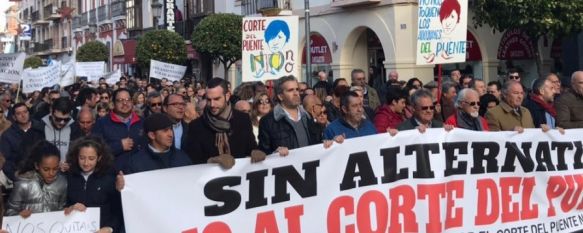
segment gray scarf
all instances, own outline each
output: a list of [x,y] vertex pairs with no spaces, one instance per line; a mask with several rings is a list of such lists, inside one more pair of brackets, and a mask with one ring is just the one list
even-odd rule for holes
[[228,134],[230,130],[230,124],[229,120],[230,120],[232,116],[232,112],[231,105],[227,103],[227,105],[222,113],[217,116],[212,115],[208,107],[204,111],[203,115],[203,119],[206,123],[216,134],[215,141],[215,145],[218,149],[219,155],[226,154],[231,154],[229,141],[228,138]]
[[460,128],[477,131],[483,131],[483,128],[480,119],[480,117],[475,118],[466,113],[462,111],[458,111],[456,115],[458,127]]

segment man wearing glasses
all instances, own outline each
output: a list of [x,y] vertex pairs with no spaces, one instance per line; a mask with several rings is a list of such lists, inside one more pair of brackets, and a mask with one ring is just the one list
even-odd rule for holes
[[479,96],[478,92],[472,89],[466,88],[460,91],[457,95],[455,103],[456,110],[455,114],[450,116],[444,123],[455,127],[460,128],[476,131],[487,131],[489,130],[487,122],[484,118],[479,116]]
[[146,139],[144,136],[142,119],[133,111],[133,105],[129,90],[124,88],[120,88],[113,93],[113,111],[104,117],[100,118],[96,123],[92,131],[92,134],[103,138],[106,143],[110,147],[111,151],[115,158],[116,170],[122,170],[127,163],[129,156],[142,148],[146,145]]
[[43,124],[35,125],[33,124],[31,129],[26,132],[23,138],[21,145],[26,156],[31,148],[31,144],[42,140],[46,140],[54,145],[59,149],[61,158],[61,163],[60,167],[62,172],[68,170],[68,165],[65,163],[66,159],[66,154],[69,148],[70,142],[82,136],[82,134],[78,127],[72,127],[74,121],[71,117],[71,113],[74,107],[74,103],[68,97],[62,97],[55,100],[51,106],[49,114],[42,118],[41,123]]
[[521,106],[525,96],[523,87],[519,82],[512,80],[503,84],[502,91],[502,100],[499,105],[489,110],[488,111],[485,116],[488,122],[489,131],[512,131],[523,132],[523,128],[535,128],[530,111],[526,108]]
[[10,93],[7,91],[0,96],[2,96],[0,106],[0,108],[2,108],[4,116],[8,119],[8,114],[12,101]]
[[[400,124],[397,128],[399,131],[406,130],[417,129],[423,134],[427,128],[440,128],[445,126],[441,121],[433,119],[434,117],[435,107],[433,99],[432,93],[425,89],[420,89],[414,93],[411,97],[411,101],[413,105],[414,109],[413,115],[414,116]],[[394,135],[397,133],[393,130],[389,130],[390,135]]]
[[177,94],[172,94],[165,98],[164,101],[163,111],[169,118],[173,123],[172,129],[174,134],[174,145],[176,149],[181,149],[184,141],[186,137],[186,133],[188,130],[187,124],[183,121],[185,113],[186,102],[184,96]]
[[155,91],[149,93],[146,100],[147,106],[145,111],[144,112],[144,117],[147,117],[152,114],[157,113],[161,113],[162,111],[162,98],[159,92]]

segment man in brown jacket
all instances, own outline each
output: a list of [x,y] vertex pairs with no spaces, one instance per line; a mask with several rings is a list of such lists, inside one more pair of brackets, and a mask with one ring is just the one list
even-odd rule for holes
[[499,105],[491,109],[486,113],[485,118],[487,119],[488,125],[490,131],[515,131],[522,132],[524,128],[535,128],[531,114],[527,108],[521,106],[525,95],[522,85],[518,82],[510,80],[505,82],[502,88],[502,100]]
[[571,88],[564,93],[563,92],[556,101],[555,107],[557,111],[557,126],[567,129],[574,128],[583,128],[583,71],[577,71],[572,74],[571,79]]

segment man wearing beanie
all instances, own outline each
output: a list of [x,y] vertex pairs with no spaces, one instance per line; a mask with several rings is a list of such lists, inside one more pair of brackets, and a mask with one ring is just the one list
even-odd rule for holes
[[265,157],[265,153],[258,150],[249,115],[234,109],[229,103],[230,94],[225,80],[220,78],[213,78],[207,83],[206,98],[207,104],[202,116],[190,123],[186,140],[182,145],[182,149],[189,155],[194,164],[211,163],[219,163],[222,167],[227,169],[232,167],[235,161],[234,158],[243,158],[251,155],[252,162],[262,161]]
[[153,170],[177,167],[191,165],[192,163],[190,159],[185,153],[177,149],[173,146],[174,138],[172,127],[173,123],[165,114],[157,113],[149,116],[144,122],[144,133],[146,134],[148,141],[148,145],[136,153],[130,156],[129,160],[124,172],[128,173],[134,173]]

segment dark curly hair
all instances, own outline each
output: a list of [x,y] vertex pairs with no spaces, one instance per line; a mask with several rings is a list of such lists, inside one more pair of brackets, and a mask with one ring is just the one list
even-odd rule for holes
[[57,157],[60,162],[60,152],[58,148],[53,144],[45,140],[42,140],[34,144],[30,152],[25,159],[24,159],[17,172],[17,174],[23,174],[30,171],[36,171],[36,165],[40,164],[44,158],[47,158],[53,156]]
[[79,165],[79,155],[81,148],[89,147],[93,148],[96,152],[98,156],[98,161],[95,168],[94,173],[100,175],[109,172],[112,166],[113,157],[105,144],[101,138],[92,136],[88,136],[79,139],[75,141],[71,147],[70,147],[66,157],[68,163],[70,167],[70,172],[77,174],[83,172]]

